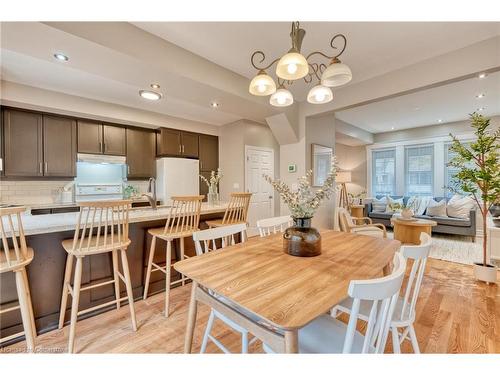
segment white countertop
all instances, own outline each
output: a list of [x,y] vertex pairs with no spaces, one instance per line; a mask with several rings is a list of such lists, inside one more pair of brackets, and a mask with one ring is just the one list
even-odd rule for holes
[[[52,214],[40,215],[36,215],[26,214],[22,215],[22,219],[25,235],[33,235],[66,231],[75,229],[79,213],[77,212]],[[134,208],[129,211],[129,222],[133,223],[158,220],[166,219],[170,212],[170,207],[160,206],[156,211],[150,208]],[[219,205],[208,205],[208,203],[202,203],[201,214],[223,213],[227,207],[227,203],[222,203]]]

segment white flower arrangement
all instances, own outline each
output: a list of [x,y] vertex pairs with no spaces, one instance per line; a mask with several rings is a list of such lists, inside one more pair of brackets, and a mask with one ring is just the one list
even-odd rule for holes
[[335,178],[337,170],[337,161],[334,155],[331,162],[331,169],[322,186],[318,189],[312,188],[311,183],[312,170],[308,171],[305,176],[298,178],[298,187],[297,191],[293,191],[287,184],[278,180],[273,180],[269,175],[263,175],[266,181],[270,183],[279,194],[284,203],[289,207],[292,218],[312,218],[315,212],[319,207],[322,200],[329,199],[331,195],[336,188],[335,183]]
[[218,168],[217,171],[211,171],[210,179],[209,180],[203,176],[201,175],[199,176],[202,181],[206,184],[208,188],[216,189],[219,183],[223,176],[223,175],[220,168]]

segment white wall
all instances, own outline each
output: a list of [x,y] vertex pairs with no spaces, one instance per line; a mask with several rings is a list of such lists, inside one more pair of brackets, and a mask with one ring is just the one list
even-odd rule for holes
[[348,146],[343,144],[335,143],[335,154],[337,158],[339,168],[347,171],[351,171],[352,178],[352,182],[346,184],[349,193],[358,194],[363,191],[367,191],[367,167],[366,146]]

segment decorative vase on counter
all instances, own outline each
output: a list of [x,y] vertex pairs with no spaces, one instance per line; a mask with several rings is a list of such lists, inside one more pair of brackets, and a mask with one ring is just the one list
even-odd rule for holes
[[293,218],[294,225],[286,229],[283,235],[283,248],[284,252],[289,254],[289,255],[301,257],[309,257],[316,256],[321,254],[321,236],[317,229],[311,227],[311,218]]
[[217,191],[217,186],[214,184],[210,184],[208,193],[207,198],[208,204],[212,206],[215,205],[219,205],[219,195]]

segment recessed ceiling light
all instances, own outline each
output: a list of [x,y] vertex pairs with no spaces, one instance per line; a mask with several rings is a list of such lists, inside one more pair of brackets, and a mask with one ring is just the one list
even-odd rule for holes
[[481,94],[476,95],[476,99],[477,97],[479,99],[484,97],[486,95],[483,93],[479,93]]
[[415,107],[414,110],[417,111],[421,109],[420,107]]
[[394,130],[395,129],[393,125],[391,128],[391,130]]
[[65,62],[69,60],[69,57],[61,53],[56,53],[52,56],[55,58],[60,61]]
[[442,119],[438,119],[438,123],[442,123],[443,120]]
[[482,111],[486,108],[483,107],[481,107],[476,110],[478,111]]
[[485,73],[480,73],[478,76],[478,78],[482,79],[486,77],[488,75]]
[[149,86],[154,89],[159,89],[160,87],[160,85],[156,83],[153,83]]
[[150,100],[156,101],[161,99],[163,94],[155,92],[146,90],[140,90],[139,93],[140,96],[145,99]]
[[210,103],[210,105],[212,108],[216,108],[220,105],[216,102],[214,101]]

